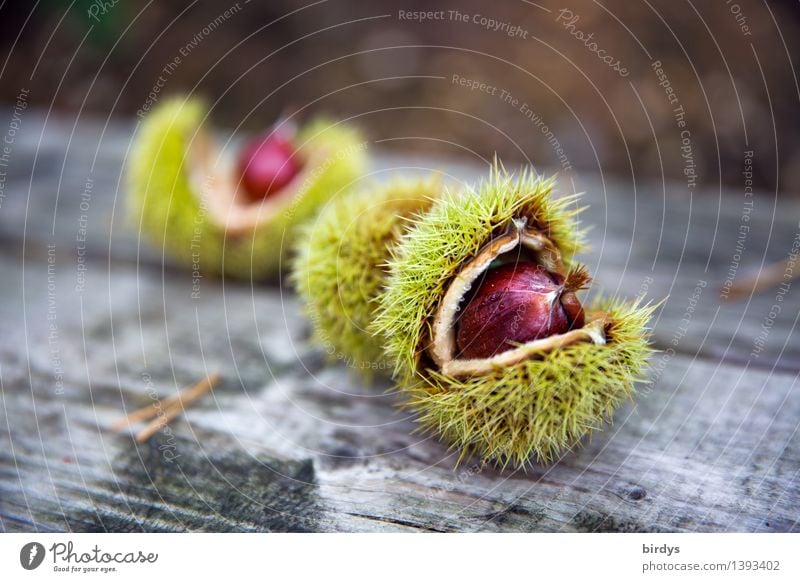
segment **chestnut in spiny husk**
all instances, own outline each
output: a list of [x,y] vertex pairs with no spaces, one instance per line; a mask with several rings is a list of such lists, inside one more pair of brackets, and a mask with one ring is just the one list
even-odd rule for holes
[[176,96],[159,103],[144,120],[134,137],[127,169],[127,202],[132,224],[167,256],[202,274],[224,274],[246,279],[272,278],[286,265],[289,249],[298,235],[298,227],[313,217],[325,203],[355,182],[364,173],[366,143],[358,132],[343,124],[322,120],[312,121],[291,132],[278,128],[239,151],[233,147],[221,149],[223,142],[208,121],[209,114],[203,102],[193,98]]
[[527,170],[515,176],[496,164],[488,178],[472,189],[444,195],[403,235],[392,252],[372,331],[382,339],[398,383],[421,424],[460,451],[459,460],[471,452],[501,466],[550,461],[609,420],[617,406],[632,395],[636,381],[642,380],[650,350],[647,322],[656,307],[614,298],[596,298],[585,308],[576,294],[591,281],[586,269],[574,259],[584,247],[576,196],[553,196],[553,182]]
[[584,323],[583,309],[574,289],[567,286],[562,275],[550,272],[542,265],[530,261],[512,262],[489,270],[486,276],[470,299],[457,323],[457,345],[460,352],[459,357],[471,359],[489,357],[523,343],[557,334],[562,334],[573,328],[581,328]]

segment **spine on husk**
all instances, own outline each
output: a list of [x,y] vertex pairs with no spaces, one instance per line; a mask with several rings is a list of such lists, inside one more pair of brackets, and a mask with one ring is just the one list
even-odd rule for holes
[[315,219],[304,225],[297,244],[291,278],[312,323],[314,342],[326,352],[330,359],[342,361],[368,378],[377,374],[392,375],[391,362],[386,359],[381,342],[368,330],[375,315],[375,299],[385,283],[387,262],[392,249],[412,220],[423,214],[440,194],[441,184],[437,178],[418,180],[397,178],[385,184],[373,184],[337,197],[329,202]]
[[488,178],[471,191],[446,194],[414,222],[392,250],[386,280],[377,299],[376,318],[369,327],[384,346],[384,353],[394,370],[394,376],[423,427],[435,433],[464,455],[472,453],[495,464],[523,466],[532,461],[548,462],[609,420],[619,404],[632,396],[636,382],[643,379],[650,350],[647,323],[655,307],[616,298],[597,298],[586,307],[578,297],[591,280],[585,267],[577,262],[574,256],[584,248],[584,234],[576,217],[581,209],[575,196],[554,197],[554,182],[527,170],[513,176],[497,164]]

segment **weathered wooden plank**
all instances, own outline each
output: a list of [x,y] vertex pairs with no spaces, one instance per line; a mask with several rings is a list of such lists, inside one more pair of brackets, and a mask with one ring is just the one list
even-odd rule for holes
[[[618,531],[622,530],[791,531],[798,529],[797,386],[797,291],[783,295],[781,314],[768,326],[763,351],[753,356],[776,296],[769,293],[744,303],[724,304],[715,286],[726,277],[740,242],[744,198],[737,194],[690,200],[641,185],[634,198],[629,184],[584,180],[574,187],[588,191],[595,249],[585,257],[603,289],[631,296],[646,288],[656,298],[670,295],[656,323],[655,338],[665,352],[655,357],[653,389],[617,414],[615,426],[557,464],[524,474],[481,469],[469,461],[454,472],[454,457],[432,439],[412,434],[413,422],[395,408],[400,396],[362,387],[344,368],[325,366],[322,354],[306,345],[307,328],[290,293],[276,286],[256,286],[203,280],[200,300],[191,300],[191,275],[162,265],[160,253],[139,244],[134,231],[125,228],[117,186],[128,141],[129,124],[80,123],[70,144],[72,124],[56,118],[46,125],[31,111],[16,146],[0,214],[0,233],[6,247],[0,290],[2,413],[0,417],[0,527],[4,530],[321,530]],[[137,448],[129,435],[111,435],[106,427],[124,411],[148,403],[151,389],[166,395],[213,369],[222,370],[227,381],[167,434]],[[797,230],[797,203],[782,200],[775,218],[771,196],[761,193],[755,199],[742,265],[785,257]],[[75,240],[82,213],[87,213],[89,258],[85,285],[79,290]],[[431,167],[431,160],[377,156],[377,169]],[[456,180],[471,181],[485,170],[472,165],[444,162],[437,164]],[[89,177],[92,181],[89,210],[79,207]]]
[[[746,273],[757,271],[761,264],[786,259],[799,232],[800,203],[786,196],[778,202],[773,194],[757,190],[751,199],[736,191],[709,191],[687,198],[679,184],[659,185],[589,176],[562,176],[561,185],[565,191],[583,191],[589,207],[584,221],[594,227],[589,235],[594,249],[583,257],[596,279],[596,289],[631,297],[645,290],[654,301],[667,298],[657,320],[655,338],[658,348],[765,368],[800,369],[800,342],[796,331],[800,300],[796,288],[787,292],[777,317],[770,317],[777,302],[775,290],[740,302],[727,301],[719,290],[731,271],[738,280]],[[106,128],[100,120],[82,119],[74,129],[72,120],[52,117],[47,123],[35,110],[25,114],[24,127],[15,146],[0,217],[0,240],[19,253],[24,235],[28,253],[45,253],[48,244],[56,244],[64,266],[77,264],[78,228],[86,227],[87,254],[101,261],[110,255],[115,263],[126,262],[160,270],[165,263],[161,252],[140,239],[124,213],[123,166],[134,124],[114,122]],[[439,169],[453,182],[471,183],[487,171],[484,165],[453,160],[387,156],[373,150],[375,178],[387,177],[394,168],[409,172]]]
[[[800,502],[797,375],[663,354],[657,358],[653,386],[617,414],[615,424],[551,467],[538,467],[525,474],[477,467],[471,459],[454,471],[455,456],[434,439],[412,433],[413,421],[396,408],[400,395],[362,386],[344,367],[326,366],[321,354],[306,344],[308,330],[291,295],[279,288],[204,281],[199,300],[190,300],[190,276],[94,262],[89,265],[90,283],[81,295],[73,291],[74,273],[67,258],[57,255],[54,272],[48,275],[46,261],[25,262],[0,259],[4,345],[0,354],[3,411],[0,415],[0,521],[4,530],[61,530],[390,531],[395,530],[544,531],[797,531]],[[217,390],[157,438],[137,447],[130,435],[111,434],[106,428],[124,411],[148,403],[151,389],[164,396],[211,370],[220,370],[226,380]],[[48,340],[51,309],[54,285],[57,334]],[[64,384],[53,380],[57,354]]]

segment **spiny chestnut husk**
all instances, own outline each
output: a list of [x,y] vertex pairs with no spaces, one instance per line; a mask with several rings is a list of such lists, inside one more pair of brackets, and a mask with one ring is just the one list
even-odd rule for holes
[[409,224],[409,220],[428,209],[441,190],[440,180],[433,178],[425,180],[397,180],[381,185],[373,184],[360,190],[349,192],[333,200],[321,210],[317,218],[303,226],[296,248],[291,277],[313,326],[315,342],[325,350],[331,359],[340,359],[370,378],[377,372],[389,375],[392,371],[385,358],[381,344],[367,329],[374,318],[375,298],[384,284],[390,251]]
[[[382,337],[400,386],[409,394],[409,406],[417,412],[420,423],[461,451],[461,458],[474,451],[485,461],[523,467],[532,461],[547,462],[608,420],[617,406],[634,392],[634,383],[642,378],[650,350],[646,324],[655,307],[613,299],[600,299],[585,309],[575,294],[590,281],[585,268],[574,262],[574,254],[583,248],[583,232],[578,228],[576,196],[552,197],[554,181],[525,170],[516,178],[496,165],[489,179],[472,192],[445,195],[404,234],[393,253],[384,290],[379,296],[376,320],[371,329]],[[527,286],[538,297],[512,298],[515,289]]]
[[[365,162],[364,142],[356,131],[345,126],[320,120],[303,127],[292,136],[292,148],[287,159],[294,169],[286,181],[286,173],[276,173],[271,190],[260,193],[248,192],[246,166],[236,162],[230,148],[220,155],[212,132],[205,127],[206,109],[199,100],[171,97],[152,111],[139,129],[132,148],[128,170],[128,202],[136,226],[169,256],[205,274],[225,274],[248,279],[260,279],[276,275],[300,224],[312,217],[323,203],[347,187],[361,175]],[[255,184],[266,179],[256,175]],[[284,182],[275,189],[278,179]]]

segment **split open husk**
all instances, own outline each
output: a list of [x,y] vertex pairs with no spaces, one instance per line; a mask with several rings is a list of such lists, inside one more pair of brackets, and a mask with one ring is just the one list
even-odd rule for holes
[[216,137],[207,126],[207,112],[203,102],[194,99],[173,98],[166,100],[151,112],[138,129],[131,151],[128,169],[128,199],[133,225],[167,256],[203,274],[225,274],[247,279],[260,279],[276,275],[282,267],[299,225],[313,216],[324,202],[348,188],[363,173],[366,143],[353,128],[323,120],[313,122],[297,131],[294,141],[304,169],[284,188],[261,202],[251,203],[242,195],[233,152],[220,152]]
[[458,359],[453,330],[465,295],[495,261],[527,260],[536,262],[565,277],[582,269],[574,255],[583,248],[584,235],[577,220],[579,209],[576,196],[553,197],[554,182],[526,170],[515,177],[496,165],[490,177],[473,191],[445,195],[407,231],[393,251],[384,291],[379,295],[377,317],[371,329],[383,339],[399,385],[405,390],[422,426],[439,435],[464,455],[475,452],[483,459],[502,465],[522,466],[533,460],[547,462],[608,420],[617,406],[632,395],[635,382],[642,379],[650,349],[646,324],[655,307],[616,299],[597,299],[587,310],[583,327],[523,344],[489,358],[468,360]]

